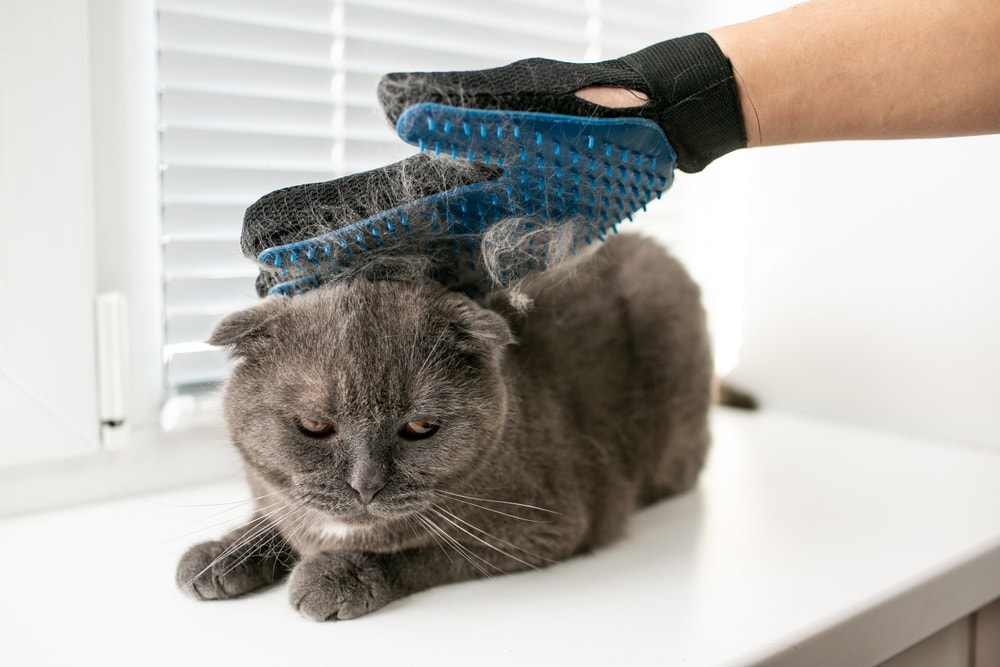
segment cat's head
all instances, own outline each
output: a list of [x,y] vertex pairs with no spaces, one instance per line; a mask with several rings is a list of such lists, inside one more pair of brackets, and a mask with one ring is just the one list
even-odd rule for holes
[[372,524],[423,508],[436,491],[460,486],[501,443],[507,412],[507,397],[502,368],[504,348],[514,340],[503,317],[431,282],[358,281],[330,285],[292,298],[272,297],[255,306],[226,317],[213,332],[210,343],[228,347],[237,361],[227,385],[225,399],[228,428],[252,473],[289,498],[349,524]]

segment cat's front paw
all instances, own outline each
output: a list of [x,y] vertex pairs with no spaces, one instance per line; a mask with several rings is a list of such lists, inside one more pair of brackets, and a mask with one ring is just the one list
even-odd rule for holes
[[208,541],[191,547],[180,559],[176,574],[176,582],[180,589],[192,597],[202,600],[227,599],[239,596],[273,582],[288,570],[283,554],[276,550],[268,552],[250,553],[246,549],[234,548],[230,541]]
[[293,606],[307,618],[318,621],[350,619],[372,612],[396,598],[392,592],[385,572],[377,556],[360,553],[320,553],[301,562],[293,569],[289,584],[290,599]]

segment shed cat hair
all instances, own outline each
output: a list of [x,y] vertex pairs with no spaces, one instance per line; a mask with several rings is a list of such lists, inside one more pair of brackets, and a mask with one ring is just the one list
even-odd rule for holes
[[[250,259],[259,259],[258,295],[263,296],[278,285],[284,293],[307,289],[320,282],[335,282],[356,277],[399,280],[423,276],[476,297],[502,288],[518,293],[525,282],[584,253],[599,233],[584,217],[571,220],[506,212],[498,219],[485,223],[471,214],[470,226],[441,223],[441,214],[427,198],[446,193],[456,203],[471,195],[476,184],[495,190],[501,170],[495,166],[421,153],[384,167],[325,182],[296,185],[267,194],[246,210],[241,241],[242,252]],[[600,226],[600,238],[611,227]],[[376,239],[371,230],[383,229]]]
[[476,301],[420,276],[401,280],[352,278],[291,298],[271,297],[220,322],[209,342],[228,347],[237,361],[224,392],[225,415],[232,441],[241,455],[257,508],[249,522],[218,539],[193,546],[180,560],[176,579],[182,590],[199,599],[233,598],[286,577],[292,606],[311,620],[349,619],[370,612],[411,593],[447,583],[543,567],[611,543],[622,535],[630,515],[638,508],[693,487],[709,446],[708,412],[712,398],[712,360],[699,291],[680,264],[655,243],[630,233],[613,237],[575,265],[543,273],[523,288],[531,307],[514,307],[507,291]]

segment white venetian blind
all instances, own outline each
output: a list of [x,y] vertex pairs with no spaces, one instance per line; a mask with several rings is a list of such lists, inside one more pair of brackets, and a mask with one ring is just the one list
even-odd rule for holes
[[384,165],[414,152],[395,136],[381,117],[374,94],[379,77],[389,71],[480,69],[535,55],[577,62],[622,54],[670,35],[663,17],[684,4],[635,0],[611,3],[594,0],[506,0],[500,3],[451,0],[159,0],[159,25],[165,323],[164,361],[169,389],[178,391],[219,380],[227,371],[221,354],[203,342],[222,315],[255,302],[254,266],[240,254],[238,242],[244,209],[265,193],[284,186],[328,179]]
[[332,83],[336,74],[331,3],[321,1],[283,0],[279,2],[210,0],[163,0],[159,4],[161,139],[165,313],[165,359],[168,385],[173,388],[216,380],[226,371],[220,354],[203,343],[220,316],[254,301],[254,268],[240,253],[238,242],[243,210],[259,196],[283,185],[333,178],[334,129],[332,119],[335,107]]

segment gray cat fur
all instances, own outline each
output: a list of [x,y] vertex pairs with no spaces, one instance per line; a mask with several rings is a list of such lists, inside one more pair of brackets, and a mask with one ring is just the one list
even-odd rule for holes
[[[532,307],[517,308],[500,292],[481,304],[429,281],[355,281],[333,284],[291,299],[270,298],[221,322],[210,340],[239,358],[225,391],[226,420],[234,443],[244,458],[250,487],[258,499],[255,519],[219,540],[194,546],[181,558],[176,579],[182,589],[199,599],[232,598],[273,582],[290,572],[290,599],[300,613],[314,620],[351,619],[421,589],[482,576],[543,567],[615,541],[635,509],[694,486],[709,444],[708,415],[712,391],[712,360],[699,291],[680,264],[652,242],[632,234],[617,235],[576,266],[552,270],[527,286]],[[432,437],[410,442],[399,435],[402,424],[418,419],[438,421],[441,429]],[[300,416],[336,424],[336,433],[323,438],[307,437],[294,425]],[[366,504],[355,489],[384,487]]]

